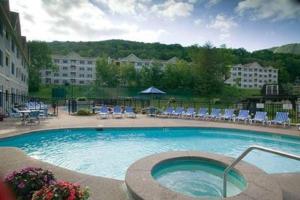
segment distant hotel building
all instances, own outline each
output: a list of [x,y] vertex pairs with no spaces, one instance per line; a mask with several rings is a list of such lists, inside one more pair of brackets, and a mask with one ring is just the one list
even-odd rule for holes
[[133,54],[130,54],[129,56],[122,58],[114,59],[109,57],[108,59],[108,63],[114,63],[118,65],[123,64],[133,64],[135,68],[136,69],[140,69],[143,67],[152,66],[150,65],[157,64],[161,64],[159,65],[165,66],[168,64],[174,64],[176,63],[178,59],[175,57],[172,58],[168,60],[164,60],[146,59],[142,59]]
[[237,87],[244,88],[254,89],[261,88],[266,84],[277,84],[278,82],[278,69],[276,69],[270,66],[266,67],[262,67],[259,63],[256,62],[252,63],[243,65],[241,64],[233,66],[230,73],[231,73],[230,78],[225,81],[225,83],[232,85],[236,85]]
[[21,101],[21,95],[27,95],[28,91],[28,50],[26,41],[26,37],[21,36],[21,29],[20,25],[19,14],[15,12],[10,11],[9,2],[8,0],[6,1],[0,1],[0,106],[5,112],[8,108],[8,106]]
[[[73,52],[67,55],[52,55],[53,63],[57,66],[57,70],[46,69],[40,70],[40,74],[41,80],[43,84],[55,84],[62,85],[67,83],[75,85],[87,85],[92,83],[96,78],[96,58],[92,58],[82,57],[76,53]],[[177,62],[177,58],[174,57],[166,61],[150,59],[141,59],[134,55],[135,54],[131,54],[125,58],[113,59],[108,57],[108,62],[109,64],[113,63],[118,65],[123,64],[133,64],[136,69],[140,69],[144,66],[150,66],[155,63],[160,64],[164,66],[168,64],[174,64]]]
[[87,85],[92,83],[96,78],[96,58],[90,58],[82,57],[75,53],[71,53],[67,55],[52,55],[53,63],[57,66],[57,70],[50,70],[48,69],[40,71],[41,80],[43,84],[57,84],[61,85],[67,83],[75,85]]

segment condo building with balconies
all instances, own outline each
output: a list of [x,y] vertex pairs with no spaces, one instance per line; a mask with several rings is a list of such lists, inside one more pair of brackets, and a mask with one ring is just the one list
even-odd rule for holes
[[28,94],[28,64],[29,62],[28,49],[26,41],[26,37],[22,36],[21,33],[19,14],[15,12],[10,11],[9,1],[8,0],[4,1],[0,1],[0,108],[5,110],[8,106],[13,104],[22,101],[23,97]]
[[230,74],[230,78],[224,82],[233,86],[234,85],[241,88],[256,89],[261,88],[266,84],[277,84],[278,82],[278,69],[276,69],[270,66],[264,67],[259,64],[259,63],[255,62],[254,63],[244,64],[245,65],[240,64],[236,65],[231,68]]
[[40,70],[40,74],[41,80],[43,84],[56,84],[61,85],[65,84],[80,85],[88,85],[92,83],[96,78],[96,58],[92,58],[82,57],[76,53],[73,52],[67,55],[52,55],[52,59],[56,69],[46,69]]

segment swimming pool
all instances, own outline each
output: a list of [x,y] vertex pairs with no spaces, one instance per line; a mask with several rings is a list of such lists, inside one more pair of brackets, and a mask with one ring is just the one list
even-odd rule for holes
[[[300,139],[295,137],[286,136],[248,131],[212,128],[183,128],[129,128],[81,129],[67,129],[42,131],[11,138],[0,140],[0,146],[18,147],[25,151],[30,156],[66,168],[88,174],[123,180],[127,169],[133,162],[148,155],[168,151],[181,151],[192,150],[201,151],[236,157],[248,147],[252,145],[259,145],[296,154],[300,154]],[[245,158],[245,160],[263,169],[269,173],[286,172],[300,172],[300,163],[295,161],[266,153],[254,151]]]

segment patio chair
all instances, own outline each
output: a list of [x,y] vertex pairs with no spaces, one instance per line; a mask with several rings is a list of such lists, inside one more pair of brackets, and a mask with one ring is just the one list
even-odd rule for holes
[[27,119],[26,117],[27,123],[28,124],[33,124],[37,122],[38,122],[39,125],[40,123],[40,112],[38,111],[31,111],[28,115]]
[[182,116],[184,112],[184,108],[182,107],[177,107],[173,113],[172,114],[173,117],[178,117],[176,118],[182,117]]
[[212,108],[211,114],[209,115],[207,115],[206,119],[218,119],[219,118],[221,113],[221,109]]
[[98,113],[101,120],[102,119],[107,119],[109,116],[109,111],[107,107],[105,106],[101,106],[99,109]]
[[21,112],[20,114],[19,109],[15,108],[11,108],[11,109],[8,113],[9,117],[14,118],[20,118],[21,116]]
[[174,111],[174,108],[172,107],[168,107],[165,111],[160,114],[163,116],[165,116],[170,117]]
[[225,109],[224,114],[220,116],[220,119],[223,120],[233,120],[235,116],[234,113],[234,109]]
[[116,106],[113,108],[112,117],[115,118],[122,118],[123,116],[123,114],[120,106]]
[[265,124],[266,123],[268,119],[267,114],[267,112],[265,112],[257,111],[253,119],[250,118],[249,121],[250,124],[254,123],[253,122],[257,123],[255,122],[259,122],[263,124],[264,126]]
[[208,112],[208,108],[199,108],[198,113],[197,112],[196,117],[200,118],[204,118],[208,117],[209,113]]
[[189,108],[188,108],[186,112],[181,115],[186,118],[191,118],[191,119],[195,117],[195,108],[191,107]]
[[245,123],[250,119],[249,110],[240,110],[238,116],[233,119],[235,123],[235,121],[244,121]]
[[131,118],[136,118],[136,114],[134,112],[132,107],[128,106],[125,107],[125,112],[124,112],[126,117]]
[[288,116],[290,114],[287,112],[276,112],[276,115],[274,119],[269,122],[269,125],[273,124],[277,124],[282,125],[285,127],[287,124],[289,127],[290,123],[290,120]]

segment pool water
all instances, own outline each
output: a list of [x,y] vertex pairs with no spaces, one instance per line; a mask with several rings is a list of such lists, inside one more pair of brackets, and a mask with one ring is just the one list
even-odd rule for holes
[[[300,139],[291,137],[249,131],[209,128],[115,128],[107,129],[66,129],[36,132],[31,134],[0,140],[0,146],[18,147],[25,151],[30,156],[66,168],[88,174],[124,180],[125,174],[128,167],[137,160],[149,155],[169,151],[181,151],[192,150],[208,152],[229,156],[236,157],[242,153],[245,149],[252,145],[259,145],[296,154],[300,154]],[[300,172],[300,164],[299,162],[262,152],[254,151],[247,156],[245,160],[261,168],[269,173],[284,172]]]
[[[222,191],[223,181],[222,176],[225,169],[225,166],[213,161],[194,159],[174,159],[176,160],[167,161],[160,164],[154,168],[152,172],[152,176],[162,185],[174,191],[194,197],[213,197],[218,198],[222,197]],[[247,185],[246,181],[241,175],[236,172],[232,170],[228,175],[227,188],[227,195],[228,197],[236,195],[243,191]]]

